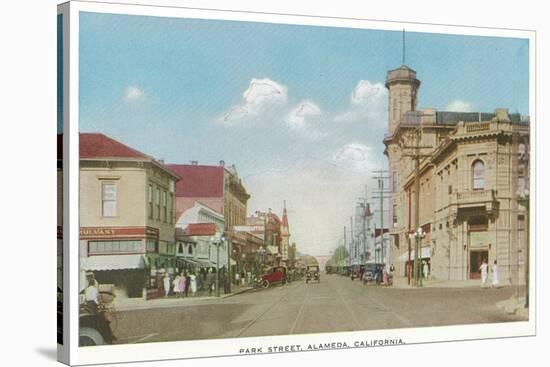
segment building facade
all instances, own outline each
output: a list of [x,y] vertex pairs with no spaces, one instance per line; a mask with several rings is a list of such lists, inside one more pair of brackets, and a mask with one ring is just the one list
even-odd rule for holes
[[81,270],[94,272],[95,277],[101,284],[113,284],[119,296],[140,297],[144,295],[154,298],[161,287],[160,279],[166,272],[173,273],[175,266],[175,205],[174,194],[175,182],[180,178],[159,161],[102,134],[82,133],[80,139],[80,258]]
[[420,84],[415,71],[404,65],[397,69],[389,71],[386,86],[389,91],[389,109],[388,134],[384,140],[392,185],[390,201],[392,216],[390,234],[392,241],[392,258],[396,268],[395,276],[406,276],[412,271],[415,243],[410,234],[420,227],[424,235],[420,245],[420,260],[428,265],[428,276],[435,279],[466,280],[479,278],[479,267],[484,260],[493,265],[496,260],[499,266],[501,282],[506,284],[522,282],[523,256],[528,246],[525,234],[526,207],[517,196],[520,190],[528,186],[528,159],[524,159],[529,143],[529,119],[518,114],[509,114],[506,109],[497,109],[493,113],[440,111],[433,109],[416,110],[416,103]]
[[194,161],[189,164],[171,164],[167,166],[182,178],[176,185],[176,209],[178,218],[185,212],[199,204],[222,215],[224,223],[223,228],[217,228],[226,240],[221,249],[223,254],[229,253],[232,260],[227,259],[227,263],[231,263],[232,274],[246,267],[242,264],[249,258],[243,259],[242,255],[250,252],[249,248],[257,242],[252,236],[248,236],[235,230],[235,227],[246,225],[247,217],[247,202],[250,196],[245,189],[234,165],[226,167],[225,162],[220,161],[219,165],[201,165]]

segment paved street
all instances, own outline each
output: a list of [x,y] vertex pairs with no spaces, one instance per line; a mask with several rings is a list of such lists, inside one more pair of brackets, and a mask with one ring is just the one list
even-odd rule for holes
[[204,299],[191,302],[182,302],[182,306],[140,310],[115,312],[112,326],[119,343],[132,343],[197,339],[310,333],[462,324],[519,321],[520,317],[507,314],[496,306],[497,302],[510,298],[514,289],[446,288],[404,289],[388,288],[372,285],[365,286],[358,282],[336,275],[322,275],[321,283],[306,284],[302,281],[265,290],[251,291],[223,299]]

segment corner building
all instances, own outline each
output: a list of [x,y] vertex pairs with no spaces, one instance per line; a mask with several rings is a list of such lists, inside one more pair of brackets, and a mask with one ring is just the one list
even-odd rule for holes
[[415,157],[419,157],[419,225],[426,235],[421,242],[421,262],[428,264],[428,278],[446,280],[470,280],[480,278],[479,267],[483,260],[491,264],[496,260],[499,266],[499,279],[501,284],[516,284],[524,281],[524,263],[527,246],[526,225],[527,207],[518,194],[529,186],[529,118],[518,114],[509,114],[507,109],[496,109],[493,113],[441,111],[430,109],[417,110],[417,100],[420,84],[415,71],[404,65],[388,72],[386,86],[389,91],[389,110],[388,133],[384,139],[385,153],[388,159],[391,182],[390,208],[391,212],[390,234],[392,241],[392,261],[396,268],[395,277],[407,277],[412,270],[415,243],[409,236],[415,229]]

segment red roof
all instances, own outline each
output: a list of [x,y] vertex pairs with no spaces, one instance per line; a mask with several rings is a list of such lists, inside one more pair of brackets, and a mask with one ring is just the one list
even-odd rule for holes
[[[79,133],[79,151],[80,159],[95,158],[102,158],[106,159],[119,158],[137,159],[155,162],[158,165],[176,177],[178,176],[165,165],[155,160],[154,158],[126,145],[103,134],[99,133]],[[57,158],[58,160],[62,159],[63,147],[63,134],[58,134],[57,139]]]
[[80,133],[80,158],[117,158],[154,159],[149,156],[100,133]]
[[213,223],[192,223],[187,226],[187,227],[185,231],[185,235],[192,236],[214,236],[216,233],[216,225]]
[[193,165],[170,164],[166,165],[181,178],[176,184],[176,197],[193,197],[197,198],[218,197],[223,197],[224,189],[224,166]]

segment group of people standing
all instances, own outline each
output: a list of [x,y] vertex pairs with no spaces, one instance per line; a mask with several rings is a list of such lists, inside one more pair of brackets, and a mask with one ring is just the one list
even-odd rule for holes
[[[481,264],[479,270],[481,273],[481,286],[486,288],[488,279],[489,267],[486,260],[484,259]],[[492,266],[492,287],[497,287],[499,286],[499,282],[498,269],[497,260],[495,260]]]
[[[198,272],[190,271],[185,271],[180,273],[173,277],[168,273],[164,275],[163,280],[164,296],[167,297],[171,295],[178,297],[188,297],[190,292],[192,297],[197,295],[198,292],[207,290],[210,297],[216,290],[216,270],[208,268],[209,269],[201,268]],[[220,276],[219,281],[220,290],[223,285],[224,293],[229,293],[229,280],[224,269],[220,269]]]
[[189,290],[191,290],[191,295],[195,296],[197,292],[197,283],[198,277],[193,273],[183,273],[178,274],[172,279],[167,272],[163,278],[165,297],[168,297],[171,292],[177,297],[188,297],[189,293]]

